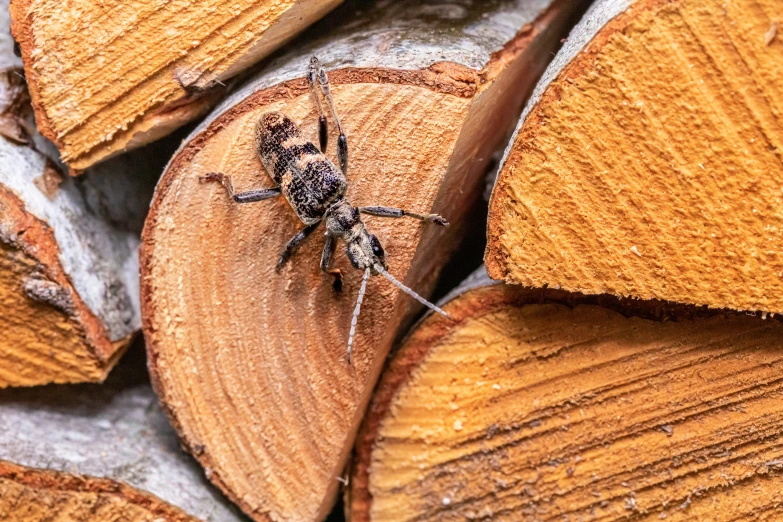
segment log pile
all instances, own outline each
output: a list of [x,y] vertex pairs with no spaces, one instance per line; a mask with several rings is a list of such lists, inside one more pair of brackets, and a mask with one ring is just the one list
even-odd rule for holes
[[0,387],[103,380],[141,326],[138,292],[138,234],[158,175],[175,144],[163,142],[139,151],[127,157],[113,159],[93,169],[77,180],[64,175],[55,150],[37,133],[21,72],[21,61],[13,54],[13,43],[8,32],[8,6],[6,1],[0,7],[0,127],[0,300],[3,310],[0,319]]
[[[775,520],[781,518],[783,462],[780,367],[783,362],[783,193],[777,180],[783,175],[783,7],[778,0],[460,0],[340,0],[236,1],[0,0],[0,520],[108,521],[532,520]],[[434,295],[440,314],[420,306]],[[285,245],[296,236],[285,263],[278,263]]]
[[209,486],[197,464],[180,451],[175,432],[170,428],[140,365],[141,346],[137,346],[101,386],[90,384],[6,390],[0,396],[0,519],[29,522],[46,520],[101,521],[106,520],[194,522],[200,520],[238,522],[242,519],[230,503]]
[[[317,55],[329,70],[328,80],[349,143],[348,197],[354,205],[385,205],[447,216],[450,228],[420,226],[411,220],[366,219],[388,250],[389,271],[422,294],[431,289],[482,190],[484,173],[494,150],[500,147],[525,99],[578,9],[572,2],[498,2],[491,10],[475,1],[462,8],[431,2],[400,2],[338,12],[353,22],[277,59],[207,118],[173,158],[158,187],[145,228],[141,258],[144,328],[155,387],[188,448],[212,473],[212,480],[255,519],[320,519],[331,509],[358,423],[389,347],[418,304],[381,278],[370,280],[349,366],[344,355],[361,276],[338,250],[335,266],[344,274],[343,293],[337,293],[318,267],[323,241],[309,240],[279,275],[274,269],[282,247],[302,226],[283,199],[243,207],[233,203],[219,184],[204,184],[199,177],[214,170],[231,175],[237,192],[271,186],[254,146],[254,128],[262,113],[277,110],[291,117],[311,140],[317,142],[317,113],[305,78],[310,57]],[[331,18],[314,32],[337,25]],[[466,29],[455,32],[455,19]],[[331,136],[339,134],[332,121]]]

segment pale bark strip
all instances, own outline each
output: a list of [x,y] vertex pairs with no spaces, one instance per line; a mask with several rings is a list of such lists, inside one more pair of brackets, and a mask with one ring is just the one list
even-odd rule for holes
[[87,384],[0,391],[0,459],[21,466],[71,474],[99,477],[126,484],[147,492],[199,519],[212,522],[230,522],[244,519],[218,491],[208,483],[197,463],[180,448],[176,435],[164,416],[148,383],[124,365],[103,385]]
[[[112,212],[130,206],[144,208],[146,201],[127,197],[136,189],[143,166],[127,163],[116,170],[112,185],[101,188],[102,180],[92,184],[83,182],[83,186],[91,192],[92,209],[74,180],[64,179],[53,193],[44,194],[33,181],[44,173],[47,156],[26,145],[19,145],[0,139],[0,183],[11,190],[24,202],[26,210],[49,225],[54,232],[60,251],[60,261],[79,295],[91,310],[105,325],[110,341],[119,341],[140,328],[138,293],[138,239],[136,234],[117,228],[104,218],[95,215],[94,209],[100,207]],[[18,69],[20,61],[13,53],[13,41],[10,37],[9,26],[8,0],[3,0],[0,9],[0,52],[2,62]],[[44,138],[36,137],[34,143],[40,143]],[[148,170],[156,168],[146,164]]]
[[117,230],[91,213],[74,180],[64,179],[51,200],[36,185],[33,181],[44,173],[47,158],[25,145],[15,145],[5,140],[0,140],[0,183],[11,190],[24,202],[26,210],[51,226],[60,249],[60,261],[79,295],[105,326],[110,340],[116,341],[128,336],[140,327],[138,292],[138,238],[134,233]]

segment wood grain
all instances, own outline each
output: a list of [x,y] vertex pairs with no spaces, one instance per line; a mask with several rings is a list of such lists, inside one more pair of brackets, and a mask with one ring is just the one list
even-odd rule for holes
[[138,292],[138,251],[140,226],[163,162],[173,149],[172,143],[162,142],[121,159],[114,159],[76,180],[63,176],[55,150],[36,130],[21,70],[21,62],[14,54],[9,31],[8,1],[0,3],[0,332],[0,387],[103,380],[141,325]]
[[783,197],[777,180],[781,172],[783,88],[778,75],[783,62],[783,42],[765,38],[774,22],[783,18],[783,6],[775,0],[740,0],[728,3],[719,0],[636,1],[599,1],[545,76],[508,152],[490,203],[486,264],[491,277],[534,287],[547,285],[590,294],[603,293],[774,313],[783,312],[783,263],[778,253],[783,245]]
[[445,305],[453,320],[430,316],[412,332],[393,357],[375,393],[357,443],[349,506],[352,521],[409,520],[775,520],[780,517],[783,416],[778,406],[783,390],[777,370],[783,358],[783,326],[779,321],[729,313],[710,313],[689,308],[685,319],[673,320],[682,312],[665,305],[506,286],[474,286]]
[[337,5],[340,0],[221,0],[170,2],[107,0],[99,2],[81,0],[64,3],[57,0],[14,0],[11,5],[14,36],[20,44],[39,126],[43,135],[57,144],[63,159],[75,173],[112,155],[157,139],[183,124],[201,115],[220,99],[227,80],[264,57]]
[[157,522],[162,520],[173,522],[194,522],[198,520],[152,496],[112,481],[24,468],[0,461],[0,517],[18,522],[39,522],[45,520],[66,520],[76,522],[112,522],[118,520],[130,522]]

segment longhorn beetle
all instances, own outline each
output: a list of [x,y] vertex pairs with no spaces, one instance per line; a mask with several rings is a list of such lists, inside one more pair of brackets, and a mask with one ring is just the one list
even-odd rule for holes
[[[311,57],[307,74],[311,96],[319,115],[318,123],[320,150],[312,143],[306,140],[294,122],[281,112],[268,112],[262,115],[255,128],[255,144],[262,163],[275,183],[276,187],[236,193],[230,177],[222,173],[209,173],[199,178],[203,181],[216,181],[221,183],[236,203],[256,202],[283,195],[305,226],[288,243],[282,252],[275,269],[279,272],[295,251],[323,221],[326,227],[326,239],[321,260],[321,269],[335,278],[333,284],[336,291],[342,289],[342,276],[340,270],[331,268],[338,237],[344,241],[347,255],[352,265],[364,273],[352,318],[348,340],[347,357],[349,364],[356,325],[370,275],[382,275],[402,291],[437,312],[447,316],[445,312],[420,296],[388,273],[384,249],[376,236],[369,233],[361,219],[361,213],[382,217],[397,218],[406,216],[448,227],[447,221],[439,215],[414,213],[398,208],[377,206],[353,207],[344,196],[347,188],[348,143],[335,108],[326,73],[316,57]],[[341,169],[337,168],[324,154],[328,141],[327,119],[318,91],[329,108],[338,130],[337,155]]]

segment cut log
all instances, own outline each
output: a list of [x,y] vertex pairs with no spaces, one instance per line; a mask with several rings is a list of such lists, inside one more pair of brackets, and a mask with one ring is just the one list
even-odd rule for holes
[[[346,276],[342,295],[318,268],[323,242],[311,238],[279,275],[274,268],[282,247],[302,225],[282,197],[251,206],[234,204],[219,184],[199,183],[199,177],[213,170],[231,174],[237,191],[268,187],[274,183],[260,164],[254,143],[254,126],[263,113],[278,109],[293,119],[310,141],[318,142],[317,119],[305,77],[310,56],[319,56],[329,72],[332,91],[349,142],[348,199],[355,205],[390,205],[418,212],[439,212],[453,224],[449,229],[422,225],[412,220],[365,219],[388,251],[389,272],[426,296],[465,225],[467,210],[481,195],[483,175],[490,158],[510,131],[525,98],[580,7],[569,1],[506,0],[492,3],[466,2],[458,5],[435,2],[353,3],[338,10],[313,31],[323,36],[279,58],[213,113],[172,160],[156,191],[142,241],[142,283],[144,327],[154,384],[185,444],[212,473],[212,480],[256,520],[319,520],[332,506],[365,404],[399,326],[416,311],[415,303],[382,278],[371,278],[357,330],[352,365],[346,362],[346,343],[361,276],[338,250],[335,266]],[[338,133],[330,123],[333,144]]]
[[117,158],[77,180],[66,179],[46,152],[52,146],[37,133],[32,122],[32,112],[20,72],[21,63],[13,56],[13,43],[8,33],[8,2],[3,0],[0,5],[0,183],[0,332],[0,387],[102,380],[141,325],[138,297],[138,232],[157,177],[173,147],[172,143],[157,145],[128,158]]
[[146,0],[79,0],[68,2],[57,0],[12,0],[13,33],[20,45],[38,122],[42,134],[57,144],[63,159],[75,173],[110,156],[157,139],[207,111],[225,91],[225,81],[260,60],[338,4],[341,0],[221,0],[174,2],[150,2]]
[[783,40],[769,36],[783,16],[783,4],[777,0],[638,0],[606,0],[597,2],[586,19],[574,32],[539,84],[526,109],[495,186],[490,206],[486,266],[491,277],[529,286],[547,285],[590,294],[603,293],[747,310],[783,313],[783,201],[779,180],[783,172],[783,81]]
[[[179,448],[176,435],[169,425],[148,382],[124,362],[103,386],[78,385],[18,390],[3,390],[0,394],[0,519],[21,522],[36,522],[46,520],[65,520],[78,522],[153,521],[194,522],[200,519],[205,521],[238,522],[244,519],[218,490],[209,484],[198,464]],[[142,369],[142,357],[132,357]]]
[[676,306],[489,283],[485,274],[455,294],[445,307],[453,320],[431,315],[421,322],[395,352],[378,385],[358,437],[347,507],[352,522],[451,520],[778,520],[783,472],[783,413],[779,407],[783,389],[778,370],[783,362],[783,323],[733,312],[716,312],[683,305]]
[[177,144],[163,142],[111,160],[78,179],[67,178],[48,157],[27,145],[16,144],[0,136],[0,300],[3,310],[0,319],[0,387],[103,380],[141,326],[138,291],[138,257],[139,233],[154,187],[155,179]]

